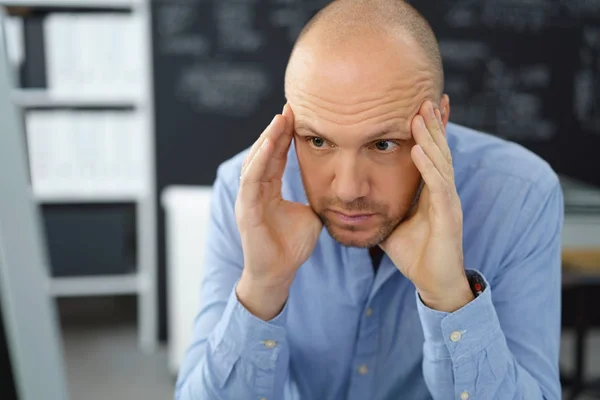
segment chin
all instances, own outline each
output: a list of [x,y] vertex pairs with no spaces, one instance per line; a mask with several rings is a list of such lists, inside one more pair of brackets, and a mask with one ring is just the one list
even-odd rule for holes
[[370,230],[362,231],[346,229],[333,225],[329,223],[325,223],[326,228],[334,240],[345,247],[368,248],[376,246],[384,240],[388,235],[382,235],[380,230]]

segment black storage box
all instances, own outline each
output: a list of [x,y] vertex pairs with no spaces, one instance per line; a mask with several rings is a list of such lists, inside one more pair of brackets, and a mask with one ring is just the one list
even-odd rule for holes
[[46,238],[51,268],[51,275],[55,277],[126,274],[136,271],[136,231],[135,204],[116,204],[57,204],[46,205],[42,207]]

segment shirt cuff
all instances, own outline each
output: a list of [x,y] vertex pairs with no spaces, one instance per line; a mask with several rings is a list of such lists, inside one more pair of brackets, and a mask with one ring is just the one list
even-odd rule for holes
[[417,306],[425,338],[424,355],[431,359],[444,359],[451,358],[455,363],[462,359],[482,350],[501,333],[499,321],[492,301],[490,285],[481,273],[473,271],[479,275],[485,283],[486,288],[479,296],[455,312],[450,313],[433,310],[424,304],[417,293]]
[[286,369],[284,367],[289,357],[289,350],[285,325],[287,314],[287,301],[282,311],[276,317],[269,321],[264,321],[250,313],[239,301],[236,292],[236,284],[231,293],[222,318],[210,338],[213,351],[212,356],[219,371],[215,371],[219,377],[222,386],[224,385],[235,364],[240,359],[256,368],[252,385],[258,390],[265,389],[272,389],[276,371]]

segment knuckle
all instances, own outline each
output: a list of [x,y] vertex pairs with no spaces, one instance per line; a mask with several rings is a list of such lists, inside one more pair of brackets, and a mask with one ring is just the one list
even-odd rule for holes
[[449,178],[453,178],[453,169],[451,165],[452,164],[447,164],[444,169],[444,172],[445,176]]
[[441,196],[446,202],[451,203],[452,201],[453,196],[452,192],[447,184],[443,184],[440,190],[440,194]]
[[425,166],[425,172],[431,174],[436,173],[436,169],[434,164],[429,160],[427,160]]
[[452,223],[453,225],[457,231],[462,231],[462,214],[460,213],[454,212],[452,216]]
[[446,201],[450,202],[451,198],[452,200],[452,195],[450,190],[449,189],[447,185],[444,185],[442,191],[443,196]]

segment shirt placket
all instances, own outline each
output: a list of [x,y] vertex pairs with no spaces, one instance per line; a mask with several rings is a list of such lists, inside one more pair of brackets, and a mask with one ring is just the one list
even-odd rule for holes
[[[376,362],[378,351],[378,336],[380,315],[377,308],[375,299],[369,299],[369,295],[365,299],[365,305],[360,320],[352,365],[348,395],[347,400],[361,400],[373,398],[375,387]],[[365,251],[366,257],[358,258],[365,264],[360,267],[372,268],[371,259]],[[369,285],[373,286],[373,279]]]

